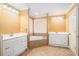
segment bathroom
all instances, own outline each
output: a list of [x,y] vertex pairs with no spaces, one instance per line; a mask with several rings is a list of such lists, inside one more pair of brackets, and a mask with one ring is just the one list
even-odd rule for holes
[[[28,55],[33,56],[34,54],[36,55],[40,55],[43,56],[46,52],[47,57],[48,55],[52,55],[53,56],[54,54],[51,49],[51,48],[55,48],[55,47],[59,49],[55,51],[58,51],[60,48],[60,50],[65,49],[69,49],[68,52],[72,53],[70,54],[68,53],[68,56],[71,55],[78,56],[79,54],[79,48],[78,43],[79,45],[79,39],[78,41],[79,34],[77,33],[79,33],[78,29],[79,25],[78,26],[79,22],[78,24],[79,20],[78,21],[79,10],[79,5],[75,3],[54,3],[56,4],[52,3],[36,3],[38,4],[32,3],[0,3],[0,55],[3,56],[21,56],[25,55],[26,56]],[[65,52],[61,51],[62,52],[58,52],[60,53],[55,55],[63,55],[61,56],[67,55]],[[51,50],[51,51],[45,51],[43,55],[42,55],[41,51],[42,52],[47,49],[44,48],[46,48]],[[32,50],[35,49],[36,49],[39,48],[38,51],[36,51]],[[33,52],[32,53],[30,52],[33,51],[34,51],[34,53],[33,55]],[[43,47],[44,49],[42,50]]]

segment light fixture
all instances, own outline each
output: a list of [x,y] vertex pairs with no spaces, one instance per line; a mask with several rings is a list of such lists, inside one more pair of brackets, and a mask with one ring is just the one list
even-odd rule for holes
[[53,17],[52,20],[52,22],[57,23],[62,23],[64,21],[63,17]]
[[39,15],[39,13],[35,13],[35,15]]
[[6,4],[5,6],[3,3],[3,8],[8,8]]
[[10,11],[17,13],[18,13],[18,11],[9,6],[8,6],[4,4],[3,3],[3,8],[5,8],[6,10],[6,8]]

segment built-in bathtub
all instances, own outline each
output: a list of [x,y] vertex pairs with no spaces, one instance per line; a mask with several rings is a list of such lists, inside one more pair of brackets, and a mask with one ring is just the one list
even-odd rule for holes
[[30,41],[41,40],[43,39],[47,39],[47,36],[30,36]]
[[48,43],[47,34],[43,34],[39,35],[41,34],[37,34],[35,35],[31,35],[29,38],[29,48],[34,48],[42,46],[48,45]]

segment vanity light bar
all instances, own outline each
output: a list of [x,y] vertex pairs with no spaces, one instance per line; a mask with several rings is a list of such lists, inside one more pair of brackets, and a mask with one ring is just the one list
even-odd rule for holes
[[17,13],[19,13],[19,11],[7,4],[3,4],[3,8],[6,8],[11,11]]

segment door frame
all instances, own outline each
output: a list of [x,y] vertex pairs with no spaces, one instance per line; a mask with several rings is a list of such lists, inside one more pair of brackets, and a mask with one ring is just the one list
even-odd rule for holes
[[77,24],[76,22],[77,26],[77,40],[76,38],[77,42],[76,44],[77,46],[77,54],[79,57],[79,4],[76,4],[77,12],[77,16],[76,14],[77,18]]

